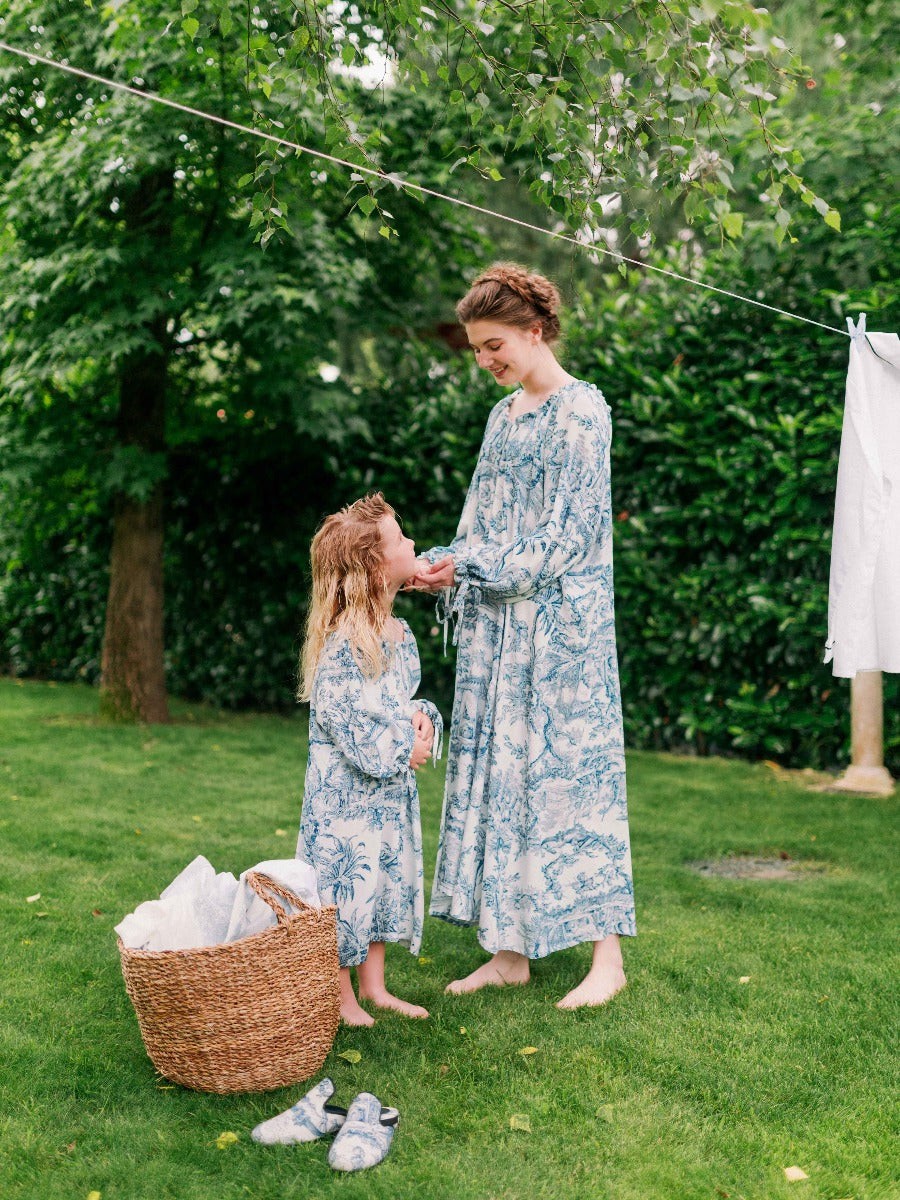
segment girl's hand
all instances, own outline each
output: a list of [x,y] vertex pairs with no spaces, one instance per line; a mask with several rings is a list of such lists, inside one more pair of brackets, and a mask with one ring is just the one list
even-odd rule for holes
[[408,583],[407,587],[433,593],[454,585],[456,581],[455,574],[455,568],[453,558],[449,556],[432,565],[423,560],[421,568]]
[[430,756],[431,752],[430,740],[426,741],[424,737],[417,732],[414,742],[409,765],[413,771],[417,770],[427,762]]
[[428,744],[429,752],[433,744],[434,734],[434,727],[429,717],[423,711],[415,711],[412,716],[412,722],[417,738],[422,737]]

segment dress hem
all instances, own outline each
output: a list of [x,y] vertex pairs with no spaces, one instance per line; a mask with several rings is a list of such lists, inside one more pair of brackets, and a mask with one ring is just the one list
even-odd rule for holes
[[[483,936],[479,928],[478,943],[487,953],[494,954],[503,951],[512,951],[533,960],[544,958],[557,951],[570,948],[587,942],[600,941],[613,934],[618,936],[637,937],[636,924],[633,917],[624,917],[610,921],[606,921],[587,918],[563,921],[558,928],[556,937],[546,938],[531,944],[521,939],[513,939],[517,944],[501,944]],[[473,928],[479,927],[479,920],[468,920],[430,909],[429,915],[450,924]],[[567,934],[564,927],[577,922],[579,928]]]

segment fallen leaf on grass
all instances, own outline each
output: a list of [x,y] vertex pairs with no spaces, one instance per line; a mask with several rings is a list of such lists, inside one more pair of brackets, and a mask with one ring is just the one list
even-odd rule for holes
[[787,1181],[792,1182],[807,1180],[809,1177],[802,1169],[797,1166],[784,1167],[784,1174]]
[[518,1052],[520,1056],[530,1056],[538,1053],[538,1047],[532,1046],[526,1046],[521,1049]]
[[432,963],[432,958],[425,956],[419,956],[418,961],[419,965],[428,965]]
[[39,911],[34,914],[38,918],[45,918],[50,915],[48,911]]
[[356,1064],[361,1061],[362,1055],[360,1051],[356,1049],[349,1049],[340,1053],[336,1056],[352,1064]]
[[611,1104],[604,1104],[597,1109],[596,1116],[600,1119],[610,1123],[613,1121],[614,1113],[614,1106]]
[[530,1118],[524,1114],[512,1114],[509,1120],[509,1125],[510,1129],[531,1133],[531,1127]]
[[466,1036],[468,1033],[467,1027],[463,1026],[459,1026],[459,1031],[461,1035]]
[[101,1191],[94,1190],[88,1193],[86,1200],[101,1200]]
[[96,908],[92,910],[91,915],[94,917],[99,917],[103,915],[102,910]]
[[26,903],[33,903],[37,901],[41,898],[41,893],[36,893],[26,898]]
[[275,831],[275,837],[282,837],[287,836],[287,832],[285,829],[277,828]]
[[750,976],[743,976],[739,978],[739,984],[746,984],[750,982],[751,978]]
[[234,1144],[239,1140],[238,1135],[231,1131],[224,1131],[216,1138],[216,1145],[221,1151]]
[[448,1064],[443,1064],[443,1063],[439,1065],[439,1074],[442,1076],[446,1075],[449,1069]]

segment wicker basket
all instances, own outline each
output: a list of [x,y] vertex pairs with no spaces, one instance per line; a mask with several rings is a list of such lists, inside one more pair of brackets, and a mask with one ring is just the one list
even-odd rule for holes
[[[134,950],[118,942],[126,989],[135,1009],[144,1045],[156,1069],[167,1078],[192,1089],[221,1093],[263,1091],[302,1082],[320,1069],[333,1043],[339,1020],[339,985],[335,907],[312,908],[265,876],[251,871],[245,880],[276,913],[277,926],[231,943],[193,949],[161,951]],[[275,896],[300,910],[291,916]]]

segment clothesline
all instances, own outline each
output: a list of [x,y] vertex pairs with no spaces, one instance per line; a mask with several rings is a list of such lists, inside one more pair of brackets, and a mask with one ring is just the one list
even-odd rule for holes
[[320,150],[277,136],[182,103],[99,75],[15,46],[0,40],[0,49],[32,62],[37,62],[133,96],[147,102],[159,104],[175,110],[347,169],[351,172],[389,182],[398,188],[460,207],[516,226],[555,240],[565,242],[592,253],[602,254],[641,269],[655,272],[691,285],[768,311],[787,318],[816,326],[844,336],[850,336],[847,331],[743,295],[619,253],[605,247],[583,241],[568,234],[547,229],[527,221],[446,194],[380,169],[365,167]]

